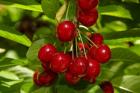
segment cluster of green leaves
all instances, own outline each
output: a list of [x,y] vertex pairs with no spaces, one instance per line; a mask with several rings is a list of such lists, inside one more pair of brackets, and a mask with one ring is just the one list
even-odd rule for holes
[[[110,80],[113,84],[115,88],[115,93],[140,93],[140,62],[140,23],[139,14],[140,4],[139,0],[100,0],[100,3],[98,7],[99,12],[100,16],[96,25],[84,30],[92,32],[97,31],[101,32],[104,36],[106,45],[107,44],[112,48],[112,57],[110,61],[106,64],[102,66],[102,72],[98,79],[96,84],[92,84],[87,86],[87,87],[83,89],[83,85],[85,87],[85,84],[82,83],[77,86],[69,86],[64,82],[63,78],[58,81],[54,86],[48,87],[42,87],[40,88],[35,86],[32,81],[32,77],[34,69],[40,69],[41,65],[37,57],[38,49],[44,44],[50,42],[55,44],[59,50],[63,49],[59,42],[54,36],[56,23],[60,21],[64,16],[69,19],[72,20],[75,13],[75,0],[42,0],[40,4],[38,1],[40,0],[0,0],[0,41],[1,39],[0,48],[0,93],[55,93],[54,89],[57,90],[57,93],[75,93],[79,92],[88,93],[102,93],[97,84],[103,81],[104,80]],[[20,20],[25,14],[33,17],[37,17],[42,12],[46,14],[41,17],[41,20],[48,22],[51,26],[44,27],[37,29],[37,30],[33,37],[33,40],[31,40],[24,34],[19,32],[17,29],[18,24]],[[66,14],[68,8],[69,12]],[[70,1],[69,3],[66,1]]]

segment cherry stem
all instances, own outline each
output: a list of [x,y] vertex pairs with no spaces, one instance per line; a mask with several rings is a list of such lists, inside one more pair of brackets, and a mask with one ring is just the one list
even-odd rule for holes
[[72,46],[71,44],[72,52],[72,59],[74,59],[74,50],[73,52],[74,48],[73,41],[72,42]]
[[91,39],[90,41],[90,38],[85,35],[83,35],[86,39],[92,43],[97,49],[98,47],[94,42],[93,43]]
[[78,57],[78,50],[77,47],[78,49],[77,44],[77,38],[75,38],[75,42],[76,48],[76,57]]
[[65,0],[66,3],[67,1],[67,6],[65,19],[66,21],[68,19],[69,7],[69,0]]
[[87,58],[86,52],[85,48],[82,37],[80,31],[78,29],[78,33],[83,46],[84,53],[86,60]]
[[67,47],[65,45],[64,53],[66,53],[67,49]]

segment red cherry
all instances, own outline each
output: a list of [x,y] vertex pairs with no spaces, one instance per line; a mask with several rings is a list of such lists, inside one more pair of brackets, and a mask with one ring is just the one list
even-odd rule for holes
[[100,63],[95,60],[94,60],[90,58],[88,58],[88,64],[87,68],[86,77],[93,78],[93,77],[97,77],[99,75],[100,71]]
[[102,89],[104,93],[114,93],[114,89],[111,83],[112,82],[106,81],[102,82],[100,85],[101,90]]
[[69,72],[66,72],[65,74],[65,78],[68,84],[72,85],[77,84],[80,79],[78,76],[76,76]]
[[96,7],[99,1],[97,0],[78,0],[78,4],[80,8],[84,11],[91,10],[91,9]]
[[35,71],[33,75],[33,79],[34,83],[38,86],[39,86],[43,85],[38,81],[39,72],[37,71]]
[[102,44],[104,39],[102,35],[99,33],[94,33],[91,38],[92,41],[97,45],[101,45]]
[[49,71],[51,72],[44,72],[39,75],[38,80],[42,85],[48,85],[46,86],[53,84],[55,81],[57,77],[57,74],[53,72]]
[[89,49],[89,45],[86,43],[83,44],[82,42],[78,42],[78,46],[81,51],[85,48],[86,49],[88,50]]
[[64,21],[60,23],[59,24],[57,27],[57,35],[60,41],[64,42],[71,41],[76,35],[76,28],[74,24],[70,21]]
[[50,62],[49,62],[45,64],[41,64],[44,71],[46,72],[50,71]]
[[87,67],[87,61],[85,57],[79,57],[75,58],[72,62],[69,67],[69,70],[71,73],[80,77],[84,75],[85,75]]
[[97,49],[95,53],[95,59],[100,62],[102,63],[106,63],[108,60],[109,62],[109,60],[111,57],[111,52],[110,48],[106,45],[102,44],[103,45],[100,45]]
[[71,61],[72,60],[70,55],[62,53],[63,52],[58,52],[60,53],[56,53],[53,57],[50,63],[51,69],[53,71],[57,73],[60,73],[66,71]]
[[95,9],[93,9],[89,11],[84,12],[79,9],[78,11],[77,18],[78,21],[85,26],[89,27],[90,26],[91,26],[96,23],[98,17],[98,13],[97,9],[93,8]]
[[97,48],[94,46],[93,46],[89,49],[88,54],[88,56],[93,59],[95,58],[95,53]]
[[46,44],[42,47],[41,48],[38,53],[38,57],[43,64],[44,64],[50,61],[52,57],[56,51],[56,48],[51,44]]

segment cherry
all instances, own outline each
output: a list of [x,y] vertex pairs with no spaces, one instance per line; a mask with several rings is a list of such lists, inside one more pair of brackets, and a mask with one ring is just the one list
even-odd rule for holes
[[57,27],[57,35],[60,41],[64,42],[71,41],[76,35],[76,28],[74,24],[70,21],[64,21],[60,23],[59,24]]
[[73,74],[78,76],[81,77],[84,75],[85,75],[87,67],[87,61],[85,57],[78,57],[76,58],[72,61],[72,62],[69,67],[69,71]]
[[101,45],[102,44],[104,39],[102,35],[99,33],[94,33],[91,38],[92,41],[97,45]]
[[54,83],[55,79],[56,81],[57,75],[57,74],[53,72],[49,71],[51,72],[46,72],[48,73],[45,72],[41,73],[38,78],[38,81],[43,85],[52,85],[50,84]]
[[38,57],[43,64],[44,64],[50,61],[53,55],[56,51],[56,48],[51,44],[46,44],[42,47],[41,48],[38,53]]
[[65,74],[65,78],[68,84],[72,85],[77,84],[80,79],[78,76],[76,76],[69,72],[66,72]]
[[93,8],[95,9],[93,9],[89,11],[83,12],[82,10],[78,9],[77,20],[82,24],[85,26],[89,27],[90,26],[91,26],[96,23],[98,17],[98,13],[97,9]]
[[111,83],[112,82],[106,81],[102,82],[100,85],[101,90],[102,89],[104,93],[114,93],[114,89]]
[[53,72],[49,71],[48,72],[44,72],[40,74],[39,73],[37,70],[34,74],[33,79],[36,85],[40,86],[45,85],[50,85],[56,80],[57,76],[57,74]]
[[78,46],[81,52],[84,48],[88,50],[89,49],[89,45],[86,43],[83,44],[82,42],[78,42]]
[[45,64],[41,64],[44,71],[48,72],[50,69],[50,62],[49,62]]
[[33,79],[34,83],[38,86],[39,86],[43,85],[38,81],[39,71],[35,71],[33,75]]
[[86,11],[91,10],[91,9],[96,7],[99,1],[97,0],[78,0],[78,5],[82,10]]
[[72,60],[70,55],[66,54],[63,53],[63,52],[59,52],[55,54],[52,59],[50,63],[51,70],[57,73],[60,73],[66,71],[71,61]]
[[97,48],[94,46],[93,46],[89,49],[88,54],[88,56],[92,58],[93,60],[95,57],[95,53]]
[[97,61],[90,58],[88,58],[88,64],[87,68],[86,77],[90,78],[97,77],[99,75],[100,71],[100,63]]
[[103,44],[101,45],[96,49],[95,54],[95,59],[100,62],[102,63],[106,63],[108,60],[109,62],[109,60],[111,57],[111,52],[110,48],[106,45]]

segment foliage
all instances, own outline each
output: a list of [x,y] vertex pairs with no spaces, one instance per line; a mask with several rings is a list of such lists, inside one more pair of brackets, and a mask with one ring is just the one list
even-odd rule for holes
[[[64,49],[60,46],[60,42],[56,40],[55,35],[55,26],[63,17],[64,14],[66,18],[72,19],[75,14],[75,5],[74,0],[69,0],[69,3],[62,0],[42,0],[40,4],[40,0],[0,0],[0,61],[0,93],[54,93],[57,89],[57,93],[78,93],[76,92],[83,93],[102,93],[97,85],[92,84],[88,85],[85,89],[82,89],[84,84],[80,84],[79,86],[75,86],[76,88],[69,86],[64,82],[61,81],[62,77],[54,86],[40,88],[35,86],[32,81],[32,77],[33,71],[41,67],[39,60],[37,58],[37,54],[39,47],[48,42],[51,42],[58,46],[59,50]],[[102,72],[97,81],[97,84],[103,80],[110,80],[115,87],[115,93],[140,93],[140,49],[140,20],[139,16],[140,4],[139,0],[100,0],[100,3],[98,7],[99,12],[100,16],[96,25],[93,26],[88,29],[87,28],[83,28],[84,31],[88,31],[93,32],[97,31],[101,32],[104,36],[106,45],[108,43],[112,50],[112,57],[109,63],[105,65],[102,65]],[[29,31],[21,32],[18,27],[22,20],[23,16],[27,16],[31,17],[30,23],[33,23],[32,29],[26,29]],[[44,26],[40,26],[40,21],[46,23],[42,25]],[[67,4],[69,7],[66,14],[66,8]],[[30,34],[26,34],[29,32]],[[33,37],[33,39],[30,38]]]

